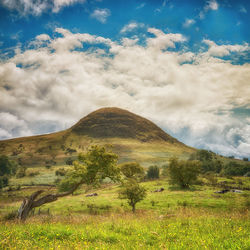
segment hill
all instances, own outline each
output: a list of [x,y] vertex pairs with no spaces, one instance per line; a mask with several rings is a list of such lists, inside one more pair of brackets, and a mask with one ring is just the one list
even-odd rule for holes
[[170,136],[152,122],[140,116],[134,114],[126,110],[121,109],[117,108],[102,108],[90,114],[79,121],[76,125],[71,128],[72,132],[82,135],[87,135],[91,137],[98,138],[110,138],[114,137],[125,138],[130,138],[139,140],[145,142],[154,140],[159,141],[164,141],[172,143],[179,143],[176,139]]
[[69,129],[60,132],[43,135],[26,137],[0,141],[0,148],[1,154],[5,154],[18,161],[22,165],[26,165],[30,166],[37,165],[47,165],[64,164],[68,158],[75,159],[79,152],[83,151],[92,144],[112,144],[114,152],[118,154],[121,162],[124,161],[135,160],[144,164],[163,163],[171,156],[176,155],[183,158],[187,158],[195,149],[187,146],[169,135],[156,125],[150,121],[142,117],[125,110],[118,108],[103,108],[89,114]]

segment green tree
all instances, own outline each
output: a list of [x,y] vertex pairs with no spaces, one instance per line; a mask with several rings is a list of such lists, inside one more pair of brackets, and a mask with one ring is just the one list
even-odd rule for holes
[[104,147],[95,145],[89,148],[87,152],[79,155],[79,160],[74,162],[74,168],[70,171],[68,171],[64,179],[60,182],[59,187],[59,193],[46,195],[40,198],[38,198],[43,191],[44,190],[40,190],[32,194],[29,198],[25,198],[21,206],[18,211],[18,215],[19,219],[24,220],[26,219],[29,213],[33,208],[38,207],[44,204],[55,201],[59,198],[72,194],[76,190],[83,184],[94,186],[98,185],[103,179],[108,178],[114,181],[118,181],[120,178],[120,173],[119,169],[117,165],[118,156],[109,150]]
[[147,178],[150,179],[159,179],[160,171],[159,167],[155,165],[151,166],[150,166],[147,171]]
[[2,155],[0,157],[0,189],[2,189],[4,187],[8,186],[10,176],[14,174],[15,174],[17,166],[16,162],[9,160],[8,156]]
[[1,155],[0,158],[0,176],[8,175],[12,175],[15,174],[17,168],[17,164],[13,161],[12,161],[6,156],[5,155]]
[[129,207],[130,205],[134,214],[135,211],[136,205],[136,204],[142,200],[146,197],[146,191],[144,187],[140,186],[138,182],[135,179],[131,178],[125,182],[119,191],[119,198],[128,200]]
[[195,183],[200,172],[201,164],[199,161],[187,161],[181,160],[181,161],[176,158],[171,158],[170,160],[168,169],[169,173],[169,180],[170,184],[179,186],[182,188],[189,188],[191,184]]
[[144,170],[142,166],[140,166],[140,164],[136,162],[127,162],[119,165],[122,174],[127,178],[134,178],[139,179],[143,177],[144,175]]

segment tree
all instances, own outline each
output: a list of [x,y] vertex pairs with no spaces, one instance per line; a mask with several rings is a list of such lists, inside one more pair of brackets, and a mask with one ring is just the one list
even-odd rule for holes
[[121,172],[126,178],[134,178],[139,179],[143,177],[144,175],[144,170],[142,166],[139,165],[141,164],[134,162],[128,162],[119,165]]
[[198,161],[180,161],[176,158],[171,158],[170,161],[168,171],[169,169],[169,180],[170,184],[178,185],[182,188],[187,188],[196,181],[199,173],[200,173],[201,163]]
[[14,161],[9,160],[8,156],[2,155],[0,157],[0,176],[8,175],[12,175],[15,174],[16,171],[17,165]]
[[68,172],[64,179],[60,182],[59,187],[59,192],[54,194],[48,194],[38,198],[44,191],[40,190],[33,193],[29,198],[25,198],[18,211],[18,218],[21,220],[25,220],[30,212],[33,208],[38,207],[44,204],[56,201],[58,198],[66,196],[71,194],[79,188],[82,184],[93,185],[98,185],[103,179],[108,178],[115,181],[119,180],[119,170],[117,164],[118,156],[111,151],[106,149],[105,147],[95,145],[95,146],[90,147],[88,151],[84,154],[80,154],[78,158],[79,160],[74,162],[74,168]]
[[135,212],[135,208],[137,203],[144,199],[146,196],[146,191],[144,187],[140,186],[136,180],[132,178],[131,178],[124,183],[122,187],[119,191],[119,198],[122,199],[127,199],[128,201],[129,206],[133,207],[132,208],[133,213]]
[[147,171],[147,178],[150,179],[159,179],[160,171],[159,167],[155,165],[154,166],[150,166]]
[[0,157],[0,190],[4,187],[8,186],[9,181],[9,177],[14,174],[15,174],[17,166],[17,164],[13,161],[9,160],[8,156],[2,155]]

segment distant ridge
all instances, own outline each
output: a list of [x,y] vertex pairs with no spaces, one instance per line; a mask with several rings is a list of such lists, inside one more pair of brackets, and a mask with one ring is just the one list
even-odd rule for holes
[[76,124],[71,128],[71,131],[77,134],[83,135],[87,135],[94,138],[110,138],[114,137],[125,138],[131,138],[139,140],[143,142],[153,141],[151,140],[163,141],[173,143],[181,143],[166,133],[160,128],[150,121],[140,116],[126,110],[114,107],[110,107],[108,108],[102,108],[91,113],[82,119]]

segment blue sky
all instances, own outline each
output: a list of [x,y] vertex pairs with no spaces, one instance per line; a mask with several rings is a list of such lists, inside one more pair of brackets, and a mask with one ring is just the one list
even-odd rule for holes
[[172,135],[191,146],[209,149],[225,155],[234,155],[238,157],[250,157],[250,70],[249,66],[250,14],[250,1],[218,0],[174,0],[121,1],[105,0],[0,0],[0,139],[52,132],[69,127],[83,116],[96,109],[106,106],[116,106],[127,109],[151,119]]

